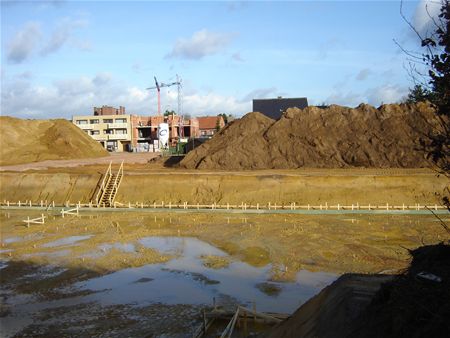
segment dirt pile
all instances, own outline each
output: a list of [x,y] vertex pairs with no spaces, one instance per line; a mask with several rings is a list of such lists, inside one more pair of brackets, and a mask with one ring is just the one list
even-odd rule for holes
[[246,115],[241,119],[233,121],[229,126],[225,128],[212,139],[190,152],[180,164],[182,167],[189,168],[222,169],[233,169],[237,168],[254,169],[265,168],[267,165],[266,160],[268,149],[268,144],[263,134],[273,125],[275,121],[258,112],[254,112]]
[[95,141],[84,132],[68,121],[63,119],[51,120],[25,120],[5,116],[0,118],[0,165],[7,165],[57,159],[69,159],[99,157],[109,155],[99,143]]
[[311,107],[301,110],[296,108],[288,109],[277,122],[257,113],[250,113],[226,127],[213,138],[188,154],[180,164],[183,168],[216,169],[283,169],[304,167],[319,168],[337,168],[360,167],[385,168],[398,167],[430,167],[430,161],[426,158],[435,135],[442,134],[448,121],[436,116],[433,107],[425,102],[414,105],[400,104],[383,105],[378,109],[368,105],[362,104],[356,108],[350,108],[332,105],[325,109]]

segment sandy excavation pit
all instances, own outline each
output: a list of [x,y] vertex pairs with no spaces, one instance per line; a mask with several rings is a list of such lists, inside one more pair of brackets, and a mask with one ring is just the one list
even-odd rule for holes
[[424,243],[436,243],[446,237],[434,216],[338,215],[281,215],[201,214],[117,213],[85,214],[81,217],[63,218],[50,214],[46,224],[23,227],[21,220],[36,213],[32,211],[2,211],[0,216],[2,226],[1,253],[1,292],[2,302],[0,322],[6,336],[58,336],[67,335],[142,336],[165,333],[174,336],[188,336],[201,321],[199,314],[201,309],[212,304],[213,296],[219,303],[228,304],[238,303],[249,307],[254,300],[261,311],[290,313],[344,272],[376,273],[382,271],[395,272],[409,264],[406,248],[415,248]]

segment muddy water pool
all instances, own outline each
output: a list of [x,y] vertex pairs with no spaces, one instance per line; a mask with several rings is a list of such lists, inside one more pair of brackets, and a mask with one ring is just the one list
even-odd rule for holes
[[211,306],[214,300],[218,305],[232,306],[238,303],[251,308],[255,302],[257,310],[284,313],[292,312],[344,272],[372,273],[405,267],[409,255],[402,247],[411,248],[441,240],[444,234],[432,216],[300,215],[271,215],[143,214],[106,214],[61,218],[54,214],[48,214],[48,223],[28,228],[21,226],[21,220],[29,214],[22,212],[0,213],[1,231],[0,266],[0,322],[2,337],[25,336],[103,336],[108,337],[157,335],[163,333],[169,336],[188,336],[201,321],[200,312],[206,306]]

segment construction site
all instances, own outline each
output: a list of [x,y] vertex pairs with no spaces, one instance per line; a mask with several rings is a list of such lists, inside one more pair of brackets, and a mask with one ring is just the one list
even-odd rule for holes
[[[243,337],[258,335],[264,337],[329,337],[370,336],[370,320],[383,320],[384,326],[398,336],[416,329],[431,336],[449,329],[445,320],[421,328],[405,323],[397,327],[388,319],[375,316],[384,304],[378,291],[411,275],[415,281],[424,257],[418,247],[429,246],[436,266],[425,271],[440,278],[439,289],[448,287],[448,273],[441,269],[449,253],[438,245],[448,239],[449,210],[444,201],[450,197],[448,176],[439,169],[448,164],[448,158],[430,158],[434,135],[444,131],[449,121],[436,115],[429,103],[349,107],[294,107],[273,118],[254,111],[226,125],[214,116],[203,134],[197,118],[184,119],[179,115],[145,117],[126,113],[124,108],[96,107],[92,116],[74,116],[72,120],[23,120],[0,116],[1,292],[0,325],[4,337],[102,336]],[[196,146],[175,156],[167,150],[180,142]],[[433,305],[444,319],[448,309]],[[427,274],[422,280],[428,288],[434,285]],[[194,139],[209,136],[197,144]]]

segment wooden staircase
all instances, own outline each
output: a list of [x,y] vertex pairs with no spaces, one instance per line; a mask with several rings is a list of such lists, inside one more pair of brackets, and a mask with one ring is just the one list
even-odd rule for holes
[[97,193],[96,198],[94,202],[97,207],[110,207],[114,206],[114,201],[121,182],[123,177],[123,160],[117,173],[112,173],[112,162],[110,162],[109,166],[103,178]]

